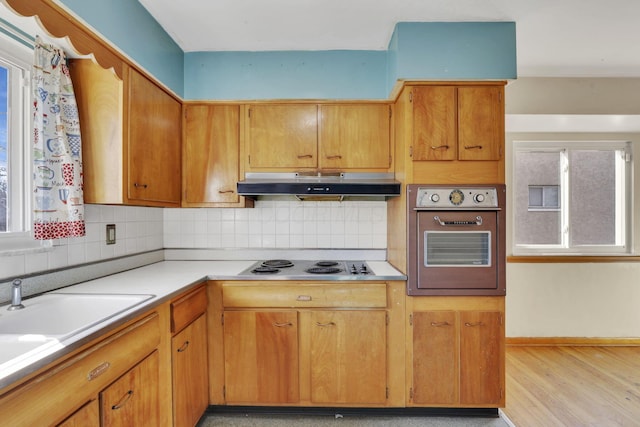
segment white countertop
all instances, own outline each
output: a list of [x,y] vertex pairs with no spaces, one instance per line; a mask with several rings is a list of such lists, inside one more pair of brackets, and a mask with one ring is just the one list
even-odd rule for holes
[[[164,261],[103,277],[53,291],[57,293],[110,294],[151,294],[153,297],[102,322],[96,324],[66,339],[49,341],[39,347],[23,352],[7,350],[4,354],[0,349],[0,390],[92,340],[96,339],[110,330],[151,308],[182,293],[190,287],[207,280],[237,280],[237,275],[252,265],[256,260],[242,261],[227,260],[221,261],[201,260],[203,261]],[[405,276],[385,261],[366,261],[374,274],[366,280],[407,280]],[[10,316],[5,307],[0,307],[0,325],[4,316]],[[4,349],[12,344],[3,342],[0,336],[0,344]],[[28,311],[30,300],[24,299],[23,303]],[[254,280],[260,280],[259,276]]]

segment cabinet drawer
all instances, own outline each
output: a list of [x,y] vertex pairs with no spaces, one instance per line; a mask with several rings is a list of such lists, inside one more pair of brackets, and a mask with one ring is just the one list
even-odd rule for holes
[[21,386],[17,389],[0,398],[0,419],[7,425],[50,425],[63,419],[84,403],[88,401],[113,381],[127,371],[136,363],[152,352],[159,345],[160,339],[159,315],[155,312],[148,316],[80,353]]
[[223,307],[245,307],[249,308],[264,307],[282,308],[287,307],[295,308],[300,307],[314,308],[319,307],[344,307],[351,308],[360,307],[367,308],[371,307],[376,308],[387,307],[386,283],[346,284],[303,284],[299,283],[293,284],[272,285],[245,283],[235,283],[233,284],[224,284],[222,290]]
[[171,333],[177,333],[207,310],[207,300],[206,289],[203,285],[181,297],[171,303]]

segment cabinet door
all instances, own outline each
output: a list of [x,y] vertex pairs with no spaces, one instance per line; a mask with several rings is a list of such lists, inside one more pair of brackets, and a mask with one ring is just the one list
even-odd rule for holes
[[458,159],[463,160],[499,160],[501,156],[501,148],[504,143],[504,119],[503,86],[498,86],[458,87],[458,105],[459,127],[458,133],[459,149]]
[[269,169],[286,168],[291,169],[316,168],[318,164],[317,159],[317,137],[318,125],[316,105],[304,105],[285,104],[281,105],[249,105],[247,130],[248,146],[248,169]]
[[460,340],[460,403],[465,404],[498,404],[502,402],[504,386],[504,353],[503,349],[504,343],[504,328],[502,312],[462,311],[460,315],[460,327],[461,331]]
[[457,156],[457,117],[456,88],[452,86],[419,86],[412,89],[413,116],[413,141],[412,156],[413,160],[455,160]]
[[385,104],[368,104],[350,105],[320,105],[319,120],[319,165],[321,169],[333,169],[337,170],[352,169],[380,169],[387,170],[390,166],[390,106]]
[[146,202],[155,202],[169,205],[173,204],[178,205],[181,197],[181,118],[181,104],[167,93],[137,71],[130,69],[128,75],[128,100],[127,104],[128,140],[128,198],[135,201]]
[[84,405],[64,421],[57,426],[59,427],[100,427],[99,404],[96,398]]
[[458,401],[459,368],[458,363],[458,328],[456,311],[429,311],[427,312],[415,312],[412,319],[413,329],[413,357],[412,402],[419,404],[452,404]]
[[203,314],[181,332],[172,338],[173,388],[174,410],[174,425],[188,427],[196,424],[208,406],[208,386],[206,318]]
[[217,203],[238,203],[240,199],[236,191],[236,184],[239,178],[239,105],[189,105],[185,107],[184,115],[183,176],[184,187],[183,194],[183,206],[204,206]]
[[158,351],[154,352],[100,393],[102,426],[159,426],[159,376]]
[[296,311],[263,311],[224,311],[225,394],[227,403],[295,403],[299,401],[298,323]]
[[367,404],[386,403],[386,310],[364,310],[362,311],[313,311],[304,313],[306,328],[310,333],[310,365],[311,375],[310,382],[312,403],[334,403]]

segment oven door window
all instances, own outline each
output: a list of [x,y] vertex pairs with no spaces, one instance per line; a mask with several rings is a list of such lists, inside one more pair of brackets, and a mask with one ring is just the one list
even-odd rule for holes
[[424,267],[490,267],[492,262],[491,245],[491,231],[424,231]]

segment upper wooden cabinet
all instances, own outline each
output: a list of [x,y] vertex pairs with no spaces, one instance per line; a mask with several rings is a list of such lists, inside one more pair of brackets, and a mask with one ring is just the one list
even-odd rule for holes
[[391,107],[387,104],[348,104],[253,104],[247,106],[246,123],[246,171],[339,171],[348,170],[386,172],[392,169],[390,139]]
[[122,65],[123,80],[118,79],[112,71],[103,69],[91,60],[81,59],[69,62],[77,100],[81,124],[83,153],[84,197],[86,203],[120,204],[154,206],[180,206],[181,182],[179,178],[181,169],[181,102],[140,73],[127,65]]
[[462,86],[448,86],[429,85],[412,87],[411,94],[413,106],[413,125],[412,160],[481,160],[496,161],[501,159],[503,153],[504,139],[504,89],[502,85]]
[[317,167],[317,106],[308,104],[284,104],[280,105],[268,104],[247,106],[246,146],[247,150],[247,170],[274,169],[312,169]]
[[237,195],[236,184],[240,177],[239,151],[240,145],[240,105],[204,104],[189,104],[184,106],[183,123],[184,134],[183,143],[183,188],[182,207],[238,207],[253,206],[253,201]]
[[339,104],[335,105],[319,105],[319,165],[321,169],[333,169],[337,170],[354,169],[365,169],[388,170],[391,164],[390,149],[390,134],[391,106],[384,104]]

